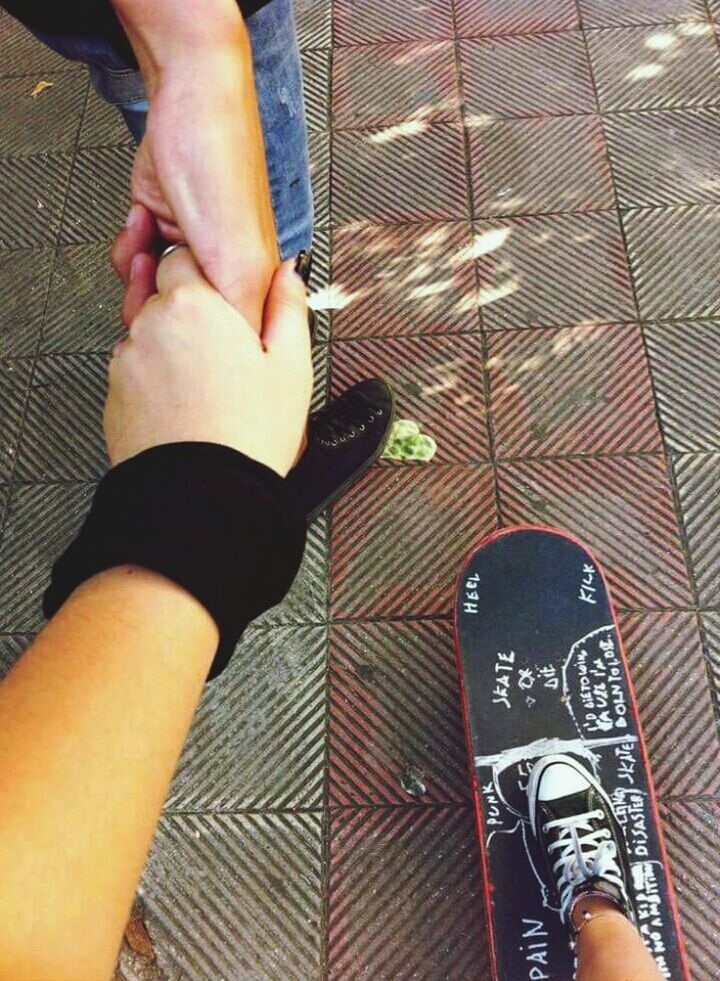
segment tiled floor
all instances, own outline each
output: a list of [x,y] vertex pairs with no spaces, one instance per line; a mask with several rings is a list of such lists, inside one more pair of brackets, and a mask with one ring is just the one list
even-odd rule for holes
[[[316,290],[320,314],[316,400],[368,373],[382,373],[396,388],[401,412],[436,439],[439,453],[429,466],[378,465],[311,533],[303,569],[287,601],[249,630],[231,667],[206,693],[170,794],[117,972],[124,981],[484,979],[488,976],[481,895],[449,624],[453,579],[461,556],[476,538],[502,524],[535,519],[580,533],[605,562],[619,604],[659,793],[695,981],[720,978],[716,911],[720,902],[720,570],[720,163],[720,1],[691,0],[295,0],[305,73],[318,218]],[[122,124],[91,90],[84,70],[61,61],[0,15],[0,667],[5,671],[40,624],[39,599],[50,561],[76,528],[105,460],[98,428],[106,354],[119,333],[119,290],[106,261],[106,243],[124,213],[132,150]],[[32,99],[38,80],[55,83]]]

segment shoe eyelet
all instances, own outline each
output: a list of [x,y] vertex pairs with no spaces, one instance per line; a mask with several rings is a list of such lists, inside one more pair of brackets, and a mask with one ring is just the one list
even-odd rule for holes
[[330,444],[332,447],[336,447],[338,444],[338,439],[336,438],[332,440]]
[[363,422],[358,428],[359,432],[364,432],[366,428],[365,424]]
[[548,829],[546,824],[543,824],[542,827],[542,832],[543,834],[547,834]]
[[380,417],[384,414],[384,410],[381,408],[377,410],[377,414],[379,418]]

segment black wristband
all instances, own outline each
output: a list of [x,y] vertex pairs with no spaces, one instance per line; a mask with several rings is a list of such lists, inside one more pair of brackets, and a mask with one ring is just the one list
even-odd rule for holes
[[192,442],[162,445],[143,452],[111,469],[100,481],[89,512],[78,536],[54,565],[42,608],[49,619],[81,583],[103,570],[122,565],[136,565],[157,572],[186,589],[208,610],[220,630],[220,642],[210,677],[216,676],[226,666],[247,623],[283,599],[298,570],[304,549],[306,529],[305,514],[285,481],[269,468],[226,446]]

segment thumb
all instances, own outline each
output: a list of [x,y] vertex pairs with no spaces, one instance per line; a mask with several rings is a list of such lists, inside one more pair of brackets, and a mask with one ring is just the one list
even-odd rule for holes
[[266,350],[271,354],[276,352],[296,358],[309,359],[311,345],[308,310],[305,284],[295,269],[296,259],[290,259],[281,264],[275,273],[265,302],[262,338]]

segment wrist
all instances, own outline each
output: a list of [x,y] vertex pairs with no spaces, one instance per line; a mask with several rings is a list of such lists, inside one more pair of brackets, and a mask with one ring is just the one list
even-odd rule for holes
[[237,4],[232,0],[186,0],[181,3],[173,0],[112,0],[114,9],[128,36],[143,74],[150,97],[164,79],[191,74],[197,79],[196,69],[210,70],[215,59],[221,59],[224,53],[251,59],[251,52],[247,32]]

